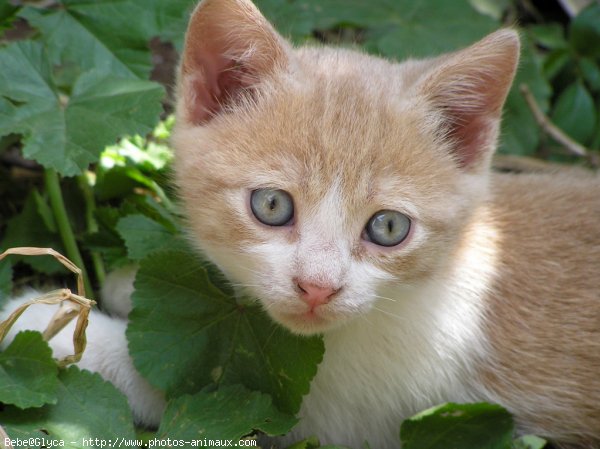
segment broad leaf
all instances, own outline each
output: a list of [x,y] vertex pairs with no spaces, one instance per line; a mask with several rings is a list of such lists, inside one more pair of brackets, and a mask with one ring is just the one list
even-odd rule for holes
[[571,54],[568,49],[558,49],[548,52],[543,58],[542,70],[545,77],[550,81],[551,81],[572,64]]
[[109,2],[92,0],[61,0],[62,7],[43,10],[27,8],[20,14],[33,26],[40,30],[53,62],[59,64],[76,65],[73,70],[77,73],[92,69],[99,69],[116,76],[148,79],[152,66],[151,54],[149,46],[150,40],[155,37],[171,40],[176,38],[181,39],[185,30],[188,16],[187,12],[195,2],[194,0],[113,0]]
[[600,57],[600,5],[596,2],[591,2],[590,6],[580,12],[571,23],[569,31],[569,39],[572,46],[580,55],[595,58]]
[[52,357],[52,352],[48,345],[42,338],[40,333],[32,331],[25,331],[17,334],[15,338],[11,343],[0,355],[0,402],[7,404],[12,404],[20,408],[38,407],[50,403],[55,403],[57,399],[56,392],[58,385],[58,368]]
[[46,440],[54,440],[54,446],[64,442],[65,447],[76,449],[95,446],[91,441],[97,438],[103,441],[118,441],[118,439],[131,439],[135,437],[132,418],[126,399],[113,385],[105,381],[97,374],[93,374],[87,371],[80,371],[75,365],[59,373],[59,383],[57,393],[58,400],[56,405],[48,405],[35,409],[19,410],[12,407],[5,407],[0,413],[0,423],[11,438],[40,437],[40,431],[44,431]]
[[497,20],[501,20],[506,11],[511,4],[511,0],[469,0],[470,5],[482,14],[487,15]]
[[506,449],[510,447],[512,439],[513,427],[512,416],[500,406],[484,403],[476,404],[445,404],[425,411],[403,422],[400,433],[403,449]]
[[581,58],[579,61],[579,67],[585,80],[589,85],[591,90],[596,91],[600,93],[600,64],[588,58]]
[[527,30],[531,35],[534,41],[544,47],[551,50],[560,49],[565,49],[568,45],[564,34],[564,27],[558,23],[553,23],[549,24],[533,25],[527,28]]
[[117,230],[125,242],[128,252],[129,257],[133,260],[141,260],[149,254],[160,250],[169,249],[184,249],[187,245],[183,238],[156,221],[139,213],[121,218],[116,227]]
[[157,433],[157,438],[167,438],[188,441],[202,439],[226,441],[231,440],[235,444],[244,436],[251,434],[254,430],[259,430],[271,436],[286,434],[297,423],[297,419],[292,416],[281,413],[273,404],[270,396],[254,391],[250,391],[239,385],[235,385],[221,388],[214,392],[209,393],[201,392],[194,395],[186,395],[171,401],[168,405]]
[[500,151],[505,153],[521,155],[532,155],[537,148],[540,138],[540,131],[536,121],[519,88],[522,84],[527,86],[538,104],[543,111],[547,110],[552,89],[542,75],[540,62],[536,58],[532,44],[525,34],[523,36],[521,58],[518,71],[504,108],[501,134],[500,139]]
[[257,4],[269,19],[273,20],[279,30],[285,35],[291,34],[296,40],[310,36],[313,30],[326,30],[338,26],[350,26],[365,30],[364,37],[366,48],[370,51],[397,58],[429,56],[466,46],[497,28],[497,22],[489,17],[479,13],[473,8],[468,0],[461,0],[450,2],[443,0],[432,0],[425,2],[416,2],[409,0],[366,2],[362,0],[331,0],[326,2],[315,0],[282,2],[277,0],[257,0]]
[[31,40],[12,44],[0,50],[0,65],[3,69],[0,73],[0,136],[17,132],[24,136],[24,155],[67,176],[78,174],[91,163],[97,161],[103,148],[124,134],[149,132],[158,119],[161,108],[160,100],[163,96],[163,88],[155,83],[134,79],[125,79],[95,71],[86,72],[77,78],[69,96],[58,90],[53,80],[51,65],[41,45]]
[[558,98],[551,116],[553,122],[572,138],[582,143],[586,143],[592,135],[594,131],[596,118],[596,112],[593,99],[583,83],[579,82],[574,82],[563,91]]
[[272,322],[259,307],[239,303],[228,293],[226,287],[217,287],[218,277],[211,266],[204,264],[192,253],[185,251],[165,251],[152,254],[142,261],[135,283],[134,304],[127,333],[130,351],[137,368],[149,381],[172,397],[187,393],[195,393],[207,385],[241,384],[271,395],[276,406],[283,411],[293,413],[298,412],[302,396],[308,392],[310,381],[315,375],[324,350],[321,339],[295,336]]
[[15,17],[18,7],[5,1],[6,2],[0,3],[0,37],[2,37],[4,31],[11,28],[11,24]]

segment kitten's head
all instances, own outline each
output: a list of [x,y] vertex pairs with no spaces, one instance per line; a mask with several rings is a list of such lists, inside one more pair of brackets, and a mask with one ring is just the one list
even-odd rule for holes
[[510,30],[500,30],[465,50],[433,59],[396,64],[352,51],[323,48],[294,48],[281,38],[248,0],[204,0],[195,11],[190,22],[179,76],[177,118],[173,141],[176,151],[176,175],[192,233],[205,254],[222,269],[232,282],[250,290],[273,318],[296,333],[322,333],[372,309],[385,288],[393,284],[396,292],[435,280],[448,266],[472,211],[486,195],[489,160],[495,148],[502,106],[514,74],[519,52],[518,34]]

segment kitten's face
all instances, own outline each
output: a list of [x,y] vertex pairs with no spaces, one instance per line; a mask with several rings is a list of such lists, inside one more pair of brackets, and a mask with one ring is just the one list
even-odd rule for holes
[[250,291],[274,319],[298,334],[320,333],[341,325],[377,307],[378,301],[403,300],[402,291],[435,281],[452,262],[453,253],[460,244],[468,218],[485,192],[489,158],[494,151],[501,108],[515,71],[519,45],[517,34],[509,30],[499,31],[463,51],[432,60],[394,64],[350,51],[326,49],[293,49],[273,29],[249,0],[203,0],[192,16],[187,33],[178,86],[177,125],[173,135],[176,176],[194,240],[234,283]]
[[[243,113],[223,114],[207,126],[179,128],[174,135],[178,154],[177,175],[193,233],[205,253],[223,270],[230,280],[255,295],[274,319],[297,333],[325,332],[376,307],[385,286],[413,287],[434,277],[448,259],[471,204],[471,184],[480,178],[466,176],[450,158],[444,144],[440,143],[424,105],[411,96],[410,67],[402,70],[387,63],[350,52],[300,51],[293,76],[273,80],[254,104],[247,104]],[[393,75],[397,82],[385,81]]]

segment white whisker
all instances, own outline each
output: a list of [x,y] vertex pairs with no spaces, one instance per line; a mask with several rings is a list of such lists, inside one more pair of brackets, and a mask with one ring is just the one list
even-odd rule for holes
[[260,288],[261,286],[257,284],[253,284],[237,283],[230,283],[231,286],[236,287],[255,288]]
[[409,321],[405,318],[407,317],[400,316],[374,306],[372,308],[384,314],[391,316],[400,320],[404,322],[405,322]]
[[259,275],[263,275],[263,273],[240,264],[236,266],[243,269],[244,269],[252,273]]
[[388,300],[394,302],[398,301],[396,300],[398,299],[389,298],[384,296],[378,295],[374,295],[375,298],[383,299]]

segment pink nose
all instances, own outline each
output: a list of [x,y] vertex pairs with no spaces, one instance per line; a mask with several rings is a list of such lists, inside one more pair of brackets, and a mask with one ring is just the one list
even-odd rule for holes
[[313,308],[321,305],[326,304],[332,299],[332,296],[339,290],[326,286],[321,286],[306,282],[298,281],[297,284],[300,290],[300,298]]

